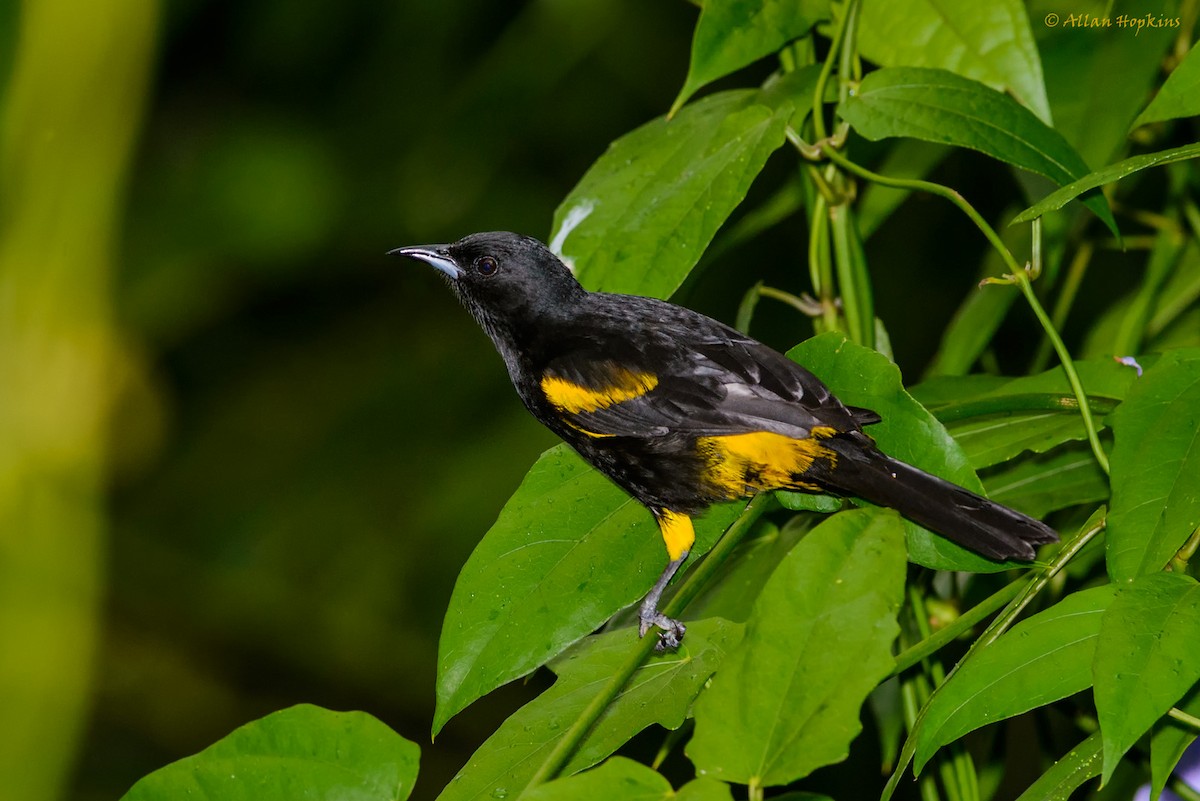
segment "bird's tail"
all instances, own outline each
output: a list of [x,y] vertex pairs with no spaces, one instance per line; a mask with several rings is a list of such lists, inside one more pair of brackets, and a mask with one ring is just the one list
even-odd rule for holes
[[977,495],[957,485],[887,456],[872,446],[850,438],[834,437],[821,443],[838,453],[836,468],[831,471],[828,483],[839,492],[895,509],[907,518],[977,553],[996,560],[1014,559],[1028,561],[1034,559],[1036,545],[1059,540],[1057,533],[1047,525],[1026,515]]

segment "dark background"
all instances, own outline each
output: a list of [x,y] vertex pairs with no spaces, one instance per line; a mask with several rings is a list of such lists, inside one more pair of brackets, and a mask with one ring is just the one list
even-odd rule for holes
[[[611,140],[667,110],[684,79],[696,8],[680,0],[542,0],[520,3],[321,2],[178,0],[165,6],[155,75],[130,178],[116,289],[120,326],[135,358],[112,427],[108,580],[94,704],[70,796],[85,801],[116,798],[142,775],[213,742],[244,722],[297,702],[366,710],[423,746],[417,798],[433,798],[479,743],[539,684],[507,688],[467,710],[430,746],[437,640],[455,574],[537,454],[554,442],[521,408],[493,351],[431,270],[383,257],[392,246],[448,241],[475,230],[510,229],[546,238],[554,208]],[[955,305],[973,286],[984,241],[938,202],[918,198],[869,243],[879,307],[906,375],[918,377]],[[804,222],[798,215],[747,245],[728,252],[691,279],[675,299],[729,321],[743,292],[759,278],[796,293],[806,289]],[[968,154],[947,161],[936,178],[960,187],[984,210],[1012,180]],[[808,323],[776,303],[762,301],[754,332],[780,348],[809,335]],[[752,190],[750,203],[763,199],[797,167],[794,156],[779,154]],[[939,265],[914,263],[908,251],[929,253],[931,239],[946,256]],[[744,85],[766,76],[768,63],[733,79]]]

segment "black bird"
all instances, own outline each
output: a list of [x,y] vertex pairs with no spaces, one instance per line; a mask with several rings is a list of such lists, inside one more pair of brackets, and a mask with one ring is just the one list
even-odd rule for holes
[[1032,560],[1036,545],[1057,540],[1057,534],[1045,524],[883,454],[862,428],[881,419],[875,412],[842,404],[811,372],[758,341],[697,312],[652,298],[586,291],[550,249],[533,238],[505,232],[472,234],[452,244],[397,248],[389,253],[420,260],[438,269],[500,352],[517,392],[530,412],[589,462],[649,509],[659,524],[670,562],[640,607],[640,635],[654,625],[662,629],[659,647],[677,648],[686,628],[657,610],[662,591],[688,555],[694,540],[692,518],[711,504],[780,489],[853,496],[896,509],[904,516],[988,558]]

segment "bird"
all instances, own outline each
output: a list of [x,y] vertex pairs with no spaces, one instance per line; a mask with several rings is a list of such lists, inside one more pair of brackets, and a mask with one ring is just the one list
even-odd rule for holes
[[401,247],[387,253],[426,263],[439,271],[500,354],[516,392],[531,415],[571,446],[581,457],[648,509],[656,520],[667,552],[668,563],[638,609],[639,636],[658,628],[658,650],[674,650],[680,646],[687,626],[659,611],[662,593],[688,556],[694,542],[693,519],[714,503],[751,497],[761,492],[788,490],[857,498],[897,510],[901,515],[977,553],[994,560],[1034,560],[1036,546],[1058,540],[1056,532],[1046,524],[884,454],[863,428],[882,420],[873,410],[843,404],[812,372],[768,346],[706,315],[660,299],[586,290],[560,258],[538,239],[510,232],[482,232],[448,244]]

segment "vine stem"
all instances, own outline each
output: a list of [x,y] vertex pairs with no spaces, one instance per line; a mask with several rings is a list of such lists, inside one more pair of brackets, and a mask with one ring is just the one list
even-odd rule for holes
[[1188,726],[1197,732],[1200,732],[1200,719],[1178,708],[1172,707],[1167,713],[1169,717]]
[[1017,285],[1042,327],[1058,356],[1072,391],[1077,400],[1090,445],[1097,462],[1107,476],[1110,471],[1108,459],[1101,445],[1091,409],[1071,356],[1054,325],[1035,294],[1027,271],[1019,266],[1010,251],[993,229],[963,196],[951,188],[931,182],[913,179],[895,179],[872,172],[849,160],[827,142],[822,145],[822,154],[844,169],[867,180],[887,186],[927,192],[947,199],[971,219],[1001,257],[1010,271],[1008,280]]
[[[641,639],[625,661],[600,691],[589,703],[547,756],[530,781],[527,788],[546,782],[556,777],[604,712],[650,655],[658,641],[656,635]],[[736,520],[732,523],[703,561],[690,571],[676,593],[664,607],[663,611],[667,616],[676,617],[706,585],[758,519],[770,506],[774,498],[768,492],[755,497]]]

